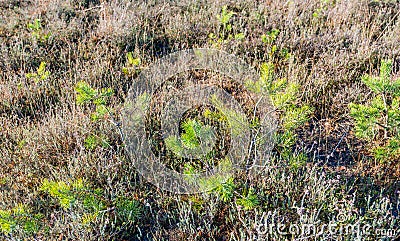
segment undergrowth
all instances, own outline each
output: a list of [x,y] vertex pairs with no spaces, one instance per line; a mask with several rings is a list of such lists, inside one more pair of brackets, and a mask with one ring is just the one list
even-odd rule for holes
[[[87,0],[23,1],[4,0],[0,5],[0,240],[289,240],[293,239],[318,240],[394,240],[399,236],[400,116],[399,4],[395,1],[269,1],[262,3],[251,0],[235,1],[97,1]],[[136,77],[150,64],[172,52],[191,48],[216,48],[237,56],[256,68],[260,79],[235,87],[230,81],[222,81],[232,95],[243,99],[260,94],[268,96],[278,127],[274,137],[274,148],[253,176],[244,170],[232,172],[232,161],[224,155],[229,145],[213,146],[214,141],[225,144],[229,139],[229,130],[240,133],[242,129],[231,119],[248,120],[248,128],[255,130],[260,127],[260,121],[224,108],[216,97],[211,101],[215,107],[197,108],[179,124],[180,134],[166,138],[165,143],[172,168],[179,167],[189,183],[198,173],[213,167],[228,170],[228,175],[218,175],[198,180],[202,193],[177,195],[159,189],[140,176],[126,152],[120,133],[121,123],[120,116],[126,96]],[[313,234],[291,233],[290,224],[294,226],[313,225],[319,232]],[[155,96],[144,95],[137,98],[142,105]],[[191,162],[185,157],[201,153],[201,159]],[[357,228],[369,227],[369,233],[358,233]],[[327,225],[333,225],[334,233],[326,231]],[[281,234],[276,228],[278,224],[284,224]],[[346,228],[354,227],[356,231],[345,232]]]

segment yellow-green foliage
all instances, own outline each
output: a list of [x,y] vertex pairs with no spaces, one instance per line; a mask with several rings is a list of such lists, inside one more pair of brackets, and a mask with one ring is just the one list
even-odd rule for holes
[[5,210],[0,210],[0,233],[9,234],[13,232],[14,230],[19,229],[29,234],[35,233],[39,230],[40,226],[40,222],[43,217],[42,214],[33,214],[27,205],[22,204],[18,204],[18,205],[11,209]]
[[77,93],[76,98],[77,104],[81,104],[80,105],[92,103],[96,105],[97,106],[101,105],[105,105],[107,103],[107,99],[113,95],[113,90],[110,88],[104,88],[100,90],[92,88],[89,84],[83,81],[79,81],[76,85],[75,89]]
[[260,70],[260,79],[255,82],[246,82],[246,87],[251,91],[269,96],[273,106],[279,115],[281,128],[275,135],[276,147],[280,156],[288,161],[289,165],[295,169],[302,167],[306,161],[306,156],[301,153],[293,153],[292,148],[297,139],[295,130],[308,121],[314,109],[307,105],[299,105],[299,84],[290,82],[285,78],[278,78],[275,73],[275,65],[270,61],[262,64]]
[[267,44],[271,44],[275,41],[278,36],[280,32],[280,30],[278,29],[272,29],[272,30],[267,32],[267,34],[265,34],[261,35],[261,39],[263,43]]
[[373,77],[368,75],[364,75],[361,80],[365,84],[373,91],[374,95],[366,104],[349,103],[350,115],[355,121],[355,135],[360,138],[365,140],[370,141],[375,159],[384,162],[388,162],[399,159],[400,155],[400,78],[395,80],[391,80],[392,60],[382,60],[380,68],[380,77]]
[[100,188],[92,189],[89,184],[80,179],[74,181],[70,180],[68,182],[60,181],[57,182],[44,179],[40,188],[40,190],[45,192],[57,200],[60,206],[65,210],[72,210],[81,212],[81,221],[83,225],[87,225],[95,221],[100,213],[110,207],[111,203],[113,210],[115,207],[117,218],[123,222],[134,222],[140,217],[141,211],[140,203],[136,200],[123,197],[116,197],[114,200],[108,201],[104,198],[104,191]]
[[78,193],[83,190],[84,190],[85,187],[82,180],[81,179],[71,182],[73,183],[67,183],[62,181],[56,182],[47,180],[49,179],[44,179],[41,186],[40,190],[46,192],[58,200],[61,207],[65,209],[71,208],[74,204],[77,198],[77,193]]
[[209,192],[214,194],[218,197],[224,202],[228,202],[232,199],[234,195],[234,191],[236,187],[234,183],[234,179],[235,178],[231,177],[226,178],[225,176],[215,176],[208,178],[202,185],[206,187]]
[[[76,100],[77,104],[82,105],[89,105],[91,104],[96,106],[95,111],[91,115],[91,121],[96,122],[105,119],[109,113],[111,116],[111,112],[107,106],[107,102],[109,98],[113,95],[114,91],[110,88],[96,89],[92,88],[89,84],[83,81],[77,83],[75,88],[76,92]],[[108,147],[109,145],[106,138],[101,134],[92,134],[88,135],[84,141],[84,145],[88,150],[93,150],[100,145],[104,147]]]
[[199,185],[201,190],[210,194],[216,195],[218,198],[224,202],[228,202],[234,197],[234,193],[236,186],[234,183],[234,178],[232,174],[233,167],[232,166],[232,162],[227,158],[219,161],[218,165],[215,167],[218,172],[219,173],[211,176],[194,179],[199,172],[195,167],[189,164],[185,164],[184,172],[187,181],[192,182],[196,180]]
[[27,73],[26,76],[28,79],[32,79],[36,84],[40,82],[45,81],[50,75],[50,71],[47,71],[46,68],[46,62],[44,62],[42,61],[36,71],[37,72]]
[[132,52],[128,52],[126,55],[126,59],[127,63],[125,67],[122,68],[123,73],[129,76],[131,76],[139,71],[139,66],[141,65],[141,61],[140,58],[134,58]]
[[107,139],[108,138],[103,135],[98,136],[96,135],[89,135],[85,138],[84,142],[84,146],[89,150],[93,150],[100,146],[101,147],[106,148],[110,146],[110,145]]
[[250,189],[241,196],[243,197],[241,197],[236,200],[236,204],[242,206],[245,210],[249,210],[253,209],[259,205],[259,200],[254,192],[254,190]]
[[220,122],[226,123],[227,127],[231,130],[231,134],[234,136],[239,136],[243,133],[246,128],[249,128],[249,124],[247,118],[245,114],[237,110],[228,107],[224,105],[222,101],[218,99],[217,95],[212,95],[210,100],[213,105],[218,111],[211,112],[206,110],[203,114],[205,117],[213,120],[217,120]]
[[207,154],[207,150],[206,146],[208,146],[214,142],[212,126],[202,124],[199,120],[190,119],[182,123],[182,127],[184,131],[178,139],[176,136],[170,136],[165,139],[166,146],[170,150],[176,155],[182,157],[184,153],[188,153],[199,157]]
[[209,37],[211,43],[215,46],[219,46],[224,43],[226,43],[232,40],[241,40],[245,38],[245,34],[241,32],[234,34],[233,35],[233,30],[231,22],[230,24],[231,18],[236,14],[232,11],[227,10],[227,6],[223,6],[221,10],[221,14],[216,16],[220,24],[219,29],[217,33],[211,33],[207,36]]
[[55,182],[44,179],[41,186],[40,190],[46,192],[52,197],[56,198],[62,208],[67,209],[73,208],[77,205],[83,205],[84,209],[90,212],[97,212],[103,209],[104,207],[103,201],[101,199],[102,189],[96,189],[92,190],[87,183],[85,183],[82,179],[78,179],[74,181],[70,181],[67,183],[63,181]]
[[88,104],[93,104],[97,107],[94,112],[91,116],[92,121],[97,121],[103,119],[106,115],[110,113],[110,111],[106,105],[108,100],[113,94],[113,90],[110,88],[104,88],[99,90],[93,88],[87,83],[83,81],[79,81],[76,85],[75,89],[77,93],[76,96],[76,100],[77,104],[81,105]]
[[137,221],[140,217],[142,212],[142,208],[139,202],[133,199],[124,197],[120,197],[115,200],[115,207],[120,221],[125,224],[128,223],[132,223]]
[[32,35],[37,41],[41,43],[46,41],[50,38],[51,34],[52,33],[45,33],[42,28],[41,19],[35,19],[32,23],[28,23],[27,26],[28,30],[30,31]]
[[102,196],[103,191],[100,189],[96,189],[92,190],[87,183],[84,183],[82,179],[78,179],[74,181],[65,182],[61,181],[57,182],[51,181],[44,179],[40,188],[40,190],[46,192],[52,197],[57,199],[59,204],[63,209],[68,210],[76,209],[77,210],[83,210],[82,219],[81,221],[84,226],[88,224],[96,219],[100,211],[105,209],[107,207],[103,201]]

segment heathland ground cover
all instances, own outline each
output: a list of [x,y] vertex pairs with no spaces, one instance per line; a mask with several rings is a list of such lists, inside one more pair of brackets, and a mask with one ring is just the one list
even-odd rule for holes
[[[0,0],[0,240],[266,240],[285,240],[297,238],[309,240],[390,240],[399,236],[400,194],[400,2],[395,0],[327,0],[283,1],[275,0],[205,1],[53,0]],[[192,48],[210,48],[225,51],[242,59],[258,71],[259,80],[238,87],[226,77],[203,71],[194,71],[187,74],[200,81],[211,79],[242,99],[248,98],[241,90],[268,95],[277,120],[277,130],[274,136],[275,145],[264,167],[251,176],[239,171],[226,178],[214,178],[204,182],[208,192],[188,195],[179,195],[158,189],[139,174],[129,158],[120,134],[121,113],[128,92],[136,77],[157,59],[177,51]],[[182,121],[180,138],[167,138],[163,147],[178,157],[187,150],[196,152],[200,143],[211,142],[211,130],[213,125],[218,127],[217,143],[228,143],[229,116],[223,116],[218,108],[200,107],[187,114],[187,119]],[[168,156],[166,165],[186,173],[194,173],[205,166]],[[153,140],[159,140],[157,118],[150,115],[149,128]],[[220,144],[213,156],[204,157],[208,161],[223,155],[229,144]],[[255,117],[249,124],[250,129],[260,125]],[[230,163],[220,157],[219,163]]]

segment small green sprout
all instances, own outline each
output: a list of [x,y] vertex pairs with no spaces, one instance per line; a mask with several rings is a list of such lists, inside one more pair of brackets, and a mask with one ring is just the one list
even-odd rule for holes
[[36,84],[43,81],[47,80],[50,75],[50,71],[47,71],[46,68],[46,62],[42,61],[36,71],[37,72],[27,73],[26,76],[28,79],[32,79]]

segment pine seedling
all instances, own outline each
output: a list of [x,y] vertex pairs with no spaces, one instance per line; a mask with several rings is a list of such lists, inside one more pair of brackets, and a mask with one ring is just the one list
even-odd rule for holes
[[[76,200],[76,198],[72,190],[73,186],[62,181],[57,182],[49,181],[48,179],[44,179],[41,186],[40,190],[45,192],[47,193],[52,197],[57,199],[59,203],[62,208],[67,209],[73,206]],[[78,191],[84,187],[80,185],[75,187]]]
[[116,209],[118,219],[123,223],[133,223],[139,219],[141,215],[142,211],[142,208],[140,204],[137,200],[131,199],[127,199],[123,197],[119,197],[114,201]]
[[205,156],[210,148],[209,148],[214,142],[214,136],[213,131],[211,126],[205,125],[199,121],[194,119],[190,119],[182,123],[182,127],[184,131],[180,136],[180,138],[173,136],[167,137],[165,141],[167,148],[172,151],[176,155],[182,157],[186,154],[189,154],[197,156]]
[[42,61],[36,71],[37,72],[27,73],[26,76],[27,78],[33,80],[35,84],[36,84],[43,81],[47,80],[50,75],[50,71],[46,70],[46,62]]
[[398,160],[400,156],[400,78],[395,80],[391,80],[392,60],[382,60],[380,68],[380,75],[376,77],[365,75],[361,77],[362,82],[372,90],[374,96],[365,104],[349,103],[350,115],[355,121],[355,135],[359,138],[370,142],[372,149],[372,153],[375,159],[383,163]]
[[[113,91],[111,88],[95,89],[85,82],[83,81],[77,83],[75,88],[76,92],[76,103],[79,105],[95,105],[95,111],[91,115],[91,120],[94,122],[100,121],[106,118],[107,114],[111,114],[111,112],[107,106],[107,100],[113,95]],[[94,150],[97,146],[101,145],[104,147],[108,147],[109,145],[107,141],[107,138],[103,138],[103,135],[99,134],[97,135],[91,134],[85,139],[84,144],[85,147],[90,150]]]
[[220,15],[216,15],[220,25],[219,30],[217,33],[210,33],[208,36],[210,40],[213,44],[218,46],[229,41],[233,40],[241,40],[245,38],[245,34],[240,32],[240,33],[233,34],[232,27],[233,26],[229,23],[231,19],[235,14],[233,11],[228,11],[227,6],[223,6],[221,10],[221,11]]
[[279,29],[271,29],[273,30],[267,32],[266,34],[262,34],[261,36],[261,40],[263,44],[267,46],[268,51],[267,53],[270,60],[274,58],[276,56],[285,61],[289,59],[291,56],[288,49],[286,48],[282,48],[278,49],[278,47],[275,42],[279,35],[280,31]]
[[110,88],[104,88],[99,90],[91,87],[90,85],[83,81],[77,83],[75,89],[77,93],[76,96],[76,101],[78,105],[92,104],[96,106],[96,108],[94,112],[91,116],[92,121],[97,121],[103,119],[106,115],[110,113],[110,111],[106,105],[108,100],[113,94],[113,90]]
[[297,139],[295,131],[298,128],[308,121],[314,109],[306,105],[299,105],[299,84],[290,82],[285,78],[278,78],[275,73],[275,67],[272,61],[262,64],[260,70],[260,79],[255,82],[250,81],[245,84],[248,90],[269,96],[273,105],[280,117],[280,130],[275,134],[276,148],[275,147],[281,158],[287,160],[290,166],[295,168],[299,168],[305,164],[305,156],[301,153],[293,153],[292,149]]
[[234,178],[230,177],[226,179],[222,177],[215,177],[209,179],[207,184],[209,189],[209,192],[212,193],[216,194],[223,202],[229,202],[233,197],[236,186],[234,183]]
[[255,208],[259,205],[259,200],[257,197],[257,196],[252,189],[251,189],[244,193],[243,193],[242,197],[237,199],[236,202],[237,205],[241,206],[246,210],[251,210]]
[[35,19],[32,23],[28,23],[27,26],[28,30],[31,31],[32,36],[38,41],[40,42],[44,42],[48,40],[50,38],[51,34],[50,33],[44,34],[42,28],[41,19]]
[[95,89],[90,86],[90,85],[83,81],[79,82],[78,82],[75,88],[77,94],[76,98],[77,104],[81,105],[86,104],[92,103],[96,105],[96,106],[101,105],[105,105],[107,102],[107,98],[111,97],[113,94],[113,90],[110,88],[104,88],[100,90]]
[[87,149],[92,150],[96,149],[96,147],[101,146],[104,148],[106,148],[110,146],[110,145],[108,142],[106,137],[102,135],[100,136],[93,135],[89,135],[84,141],[84,145]]
[[125,67],[122,68],[122,72],[126,75],[131,76],[137,73],[141,64],[141,62],[140,58],[136,58],[134,57],[132,52],[128,52],[126,55],[126,59],[127,63]]
[[28,234],[33,234],[38,232],[41,225],[40,221],[43,217],[43,215],[39,213],[37,214],[33,214],[29,207],[24,204],[19,204],[11,209],[5,210],[0,210],[0,232],[7,235],[13,232],[18,229],[19,229]]
[[61,207],[65,210],[80,210],[79,209],[83,212],[82,221],[81,219],[83,225],[86,225],[95,220],[100,212],[106,209],[106,205],[102,198],[103,190],[98,188],[93,190],[89,188],[91,187],[81,179],[73,180],[75,181],[70,180],[68,183],[61,181],[57,182],[51,181],[44,179],[40,188],[41,191],[48,193],[51,197],[56,199]]

